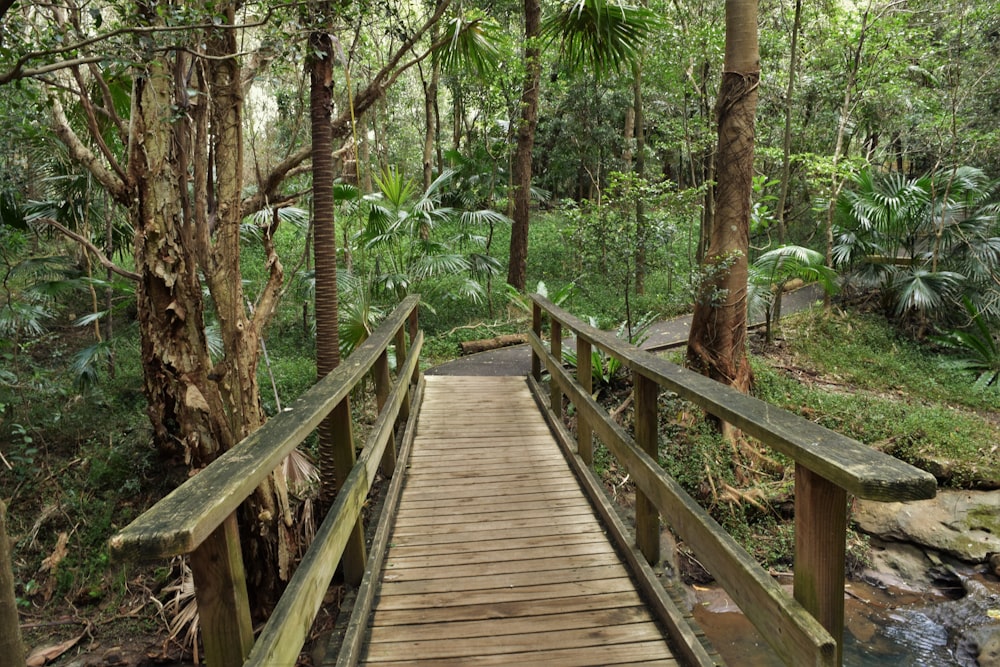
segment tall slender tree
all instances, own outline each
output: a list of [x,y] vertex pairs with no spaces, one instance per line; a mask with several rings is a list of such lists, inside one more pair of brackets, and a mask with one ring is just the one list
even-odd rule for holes
[[753,378],[746,354],[748,256],[756,113],[760,67],[757,26],[757,0],[726,0],[726,44],[723,76],[716,107],[718,126],[718,141],[716,210],[707,252],[702,265],[702,279],[695,305],[687,351],[687,363],[692,369],[742,391],[748,390]]

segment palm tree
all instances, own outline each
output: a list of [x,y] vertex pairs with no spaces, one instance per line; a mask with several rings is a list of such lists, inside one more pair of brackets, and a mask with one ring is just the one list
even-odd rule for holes
[[1000,240],[997,225],[1000,218],[1000,185],[990,182],[979,169],[961,167],[911,179],[900,173],[878,174],[868,168],[853,177],[853,187],[842,195],[837,203],[840,225],[834,252],[835,263],[848,271],[856,285],[880,290],[886,310],[898,318],[915,314],[923,327],[931,320],[957,322],[963,318],[962,296],[968,296],[989,321],[1000,319],[1000,291],[997,286],[1000,275]]
[[764,253],[749,267],[748,308],[751,317],[763,313],[765,320],[766,339],[769,344],[773,338],[773,331],[781,317],[781,296],[785,285],[791,280],[800,279],[806,282],[818,282],[828,294],[834,294],[838,289],[835,272],[825,265],[824,254],[802,246],[790,245],[779,247]]
[[647,9],[601,0],[577,0],[563,4],[557,12],[542,23],[539,0],[525,0],[525,76],[521,100],[522,117],[518,126],[517,143],[513,165],[513,226],[510,245],[510,263],[508,269],[508,283],[520,291],[525,288],[532,169],[531,158],[537,121],[541,50],[538,44],[539,37],[548,42],[560,40],[560,55],[571,69],[587,66],[599,73],[617,69],[623,64],[637,62],[642,46],[657,26],[656,16]]

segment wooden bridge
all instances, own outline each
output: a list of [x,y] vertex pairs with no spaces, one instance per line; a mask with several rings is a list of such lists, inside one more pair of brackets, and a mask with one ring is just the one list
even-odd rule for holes
[[[110,541],[115,557],[150,560],[188,553],[195,581],[207,665],[295,666],[338,565],[355,599],[348,624],[331,645],[324,665],[713,665],[722,663],[661,583],[660,538],[665,524],[696,553],[787,665],[839,665],[842,658],[844,565],[848,495],[888,501],[933,497],[937,486],[932,476],[821,427],[635,349],[536,296],[532,330],[532,376],[525,378],[422,377],[418,363],[423,338],[416,321],[416,298],[408,298],[348,360],[278,416],[164,499]],[[657,397],[661,390],[675,392],[796,461],[796,539],[794,596],[790,596],[664,472],[657,462]],[[256,637],[251,624],[236,517],[236,508],[327,415],[350,415],[350,410],[333,411],[371,374],[379,416],[276,609]],[[632,370],[634,433],[621,429],[591,398],[591,358],[594,350],[616,357]],[[635,515],[625,522],[591,470],[595,434],[635,482]],[[360,516],[379,469],[387,481],[381,516],[368,544]],[[563,329],[574,333],[578,363],[574,377],[562,362]],[[575,434],[566,428],[561,414],[567,404],[576,412]],[[354,437],[347,437],[341,455],[354,462]],[[395,352],[396,370],[390,373],[389,350]],[[344,422],[337,431],[351,435],[352,424]]]

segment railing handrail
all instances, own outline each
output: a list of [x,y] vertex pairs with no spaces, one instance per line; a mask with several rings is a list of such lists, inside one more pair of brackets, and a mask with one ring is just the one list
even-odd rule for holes
[[733,425],[838,485],[859,498],[882,501],[896,501],[932,498],[936,494],[937,482],[933,475],[869,447],[858,441],[675,364],[629,344],[613,334],[589,325],[541,296],[532,294],[532,299],[553,317],[580,337],[667,389],[692,402],[711,414]]
[[[878,500],[901,500],[934,497],[937,482],[928,474],[858,442],[633,347],[612,334],[594,328],[539,295],[533,295],[532,373],[539,378],[542,359],[552,379],[550,410],[560,415],[563,393],[578,408],[578,456],[589,466],[591,429],[598,434],[634,478],[637,488],[636,513],[636,541],[650,563],[659,560],[659,513],[693,547],[738,604],[747,615],[782,658],[792,664],[840,664],[842,657],[844,564],[847,492]],[[661,467],[656,458],[656,387],[668,389],[796,460],[796,561],[794,601],[761,568]],[[633,373],[636,433],[634,440],[610,419],[590,395],[590,352],[593,345],[624,363]],[[563,327],[572,330],[577,339],[578,379],[565,370],[561,356]],[[552,319],[551,342],[547,349],[541,338],[543,312]]]
[[[108,541],[115,559],[144,560],[190,554],[203,632],[206,659],[218,667],[241,666],[248,657],[252,665],[293,665],[310,626],[302,619],[315,617],[329,582],[360,519],[360,511],[380,462],[396,460],[388,448],[392,442],[395,422],[409,413],[410,381],[419,374],[418,363],[424,335],[417,330],[416,311],[420,298],[415,295],[407,297],[347,359],[292,403],[290,411],[281,412],[152,507]],[[235,517],[236,509],[288,455],[341,403],[374,367],[380,413],[358,460],[339,489],[337,497],[259,639],[254,646]],[[388,376],[387,350],[394,341],[397,347],[397,378],[393,381]],[[410,349],[405,350],[405,328],[409,323]]]

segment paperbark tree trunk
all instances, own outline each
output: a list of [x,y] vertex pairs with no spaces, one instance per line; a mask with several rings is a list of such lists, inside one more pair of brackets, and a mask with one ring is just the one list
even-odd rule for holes
[[690,368],[742,391],[749,390],[752,376],[745,349],[746,339],[748,253],[756,111],[760,70],[757,30],[757,0],[726,0],[726,46],[724,72],[716,110],[719,136],[717,168],[718,178],[715,218],[706,255],[702,267],[704,276],[695,305],[687,352],[687,363]]
[[0,655],[4,656],[4,664],[13,667],[25,667],[25,648],[23,644],[21,635],[13,581],[11,544],[7,536],[6,523],[6,506],[0,499]]

